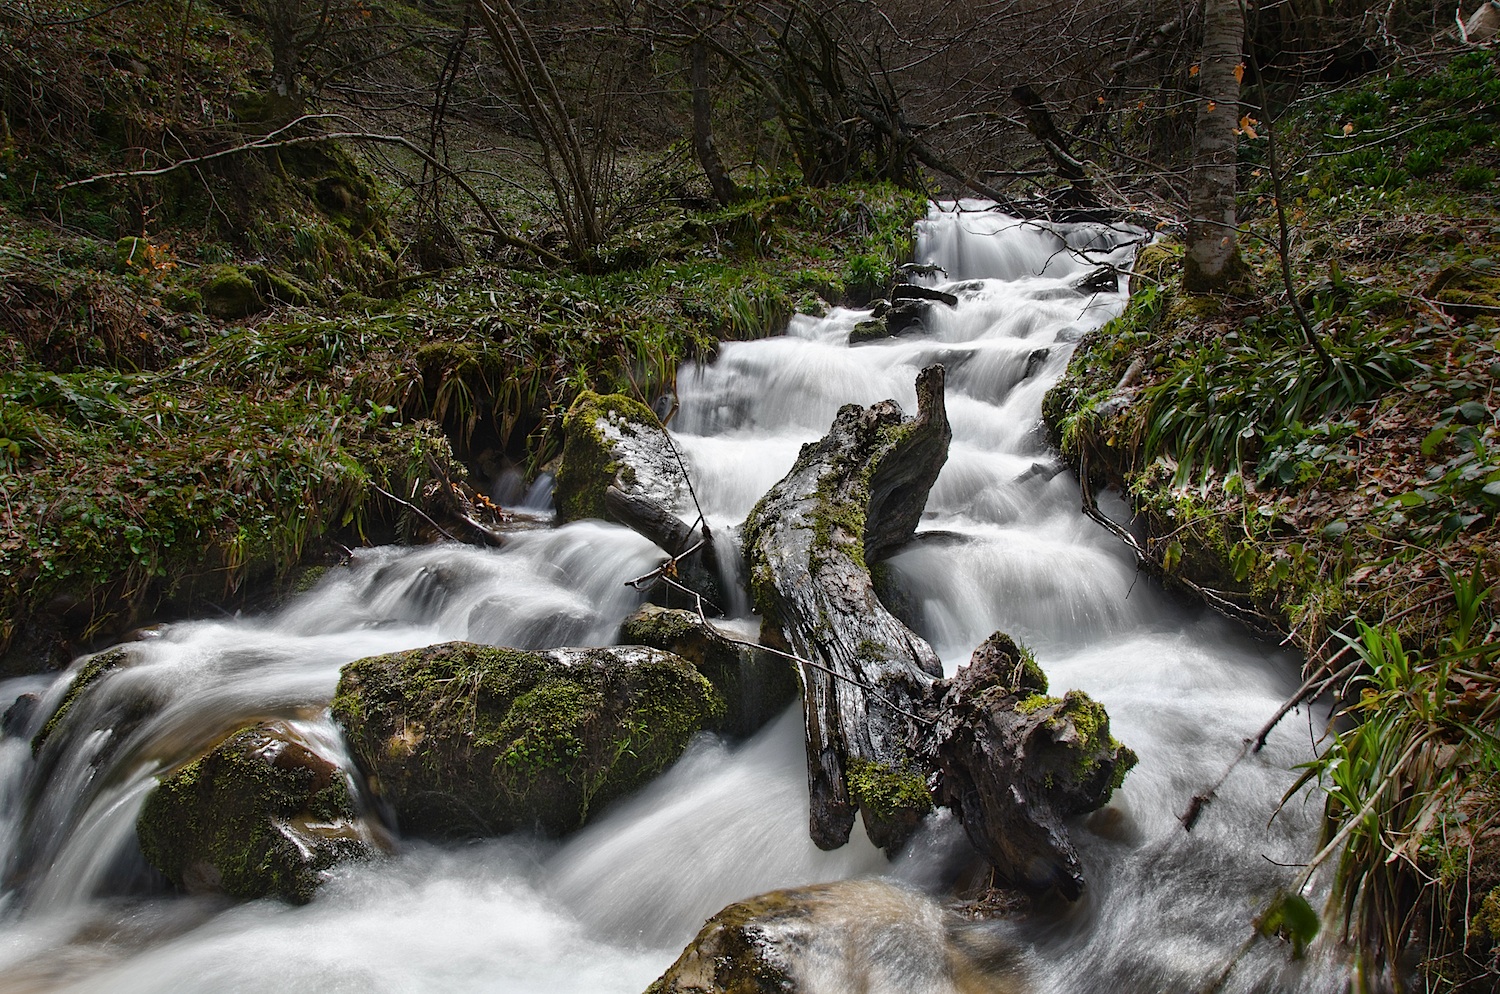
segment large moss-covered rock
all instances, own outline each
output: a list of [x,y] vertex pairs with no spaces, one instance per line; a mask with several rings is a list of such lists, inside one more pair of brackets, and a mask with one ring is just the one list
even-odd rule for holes
[[554,835],[576,829],[606,803],[642,785],[679,757],[692,735],[717,719],[723,705],[708,681],[685,660],[657,649],[639,646],[528,651],[456,642],[358,660],[344,667],[332,707],[373,790],[393,808],[403,832],[436,837],[484,836],[533,827]]
[[1014,972],[1015,950],[1000,945],[919,893],[879,880],[856,880],[771,892],[728,906],[710,919],[673,965],[648,989],[647,994],[825,994],[829,992],[925,992],[931,994],[1007,994],[1024,989]]
[[298,903],[308,901],[330,867],[345,860],[366,858],[379,851],[358,819],[342,770],[315,752],[288,726],[276,721],[241,729],[203,757],[163,779],[147,798],[137,821],[137,834],[144,857],[176,886],[191,893],[220,892],[243,899],[276,896]]
[[794,663],[772,653],[729,642],[695,612],[648,604],[622,624],[620,641],[659,648],[687,659],[707,678],[726,703],[722,716],[708,728],[734,736],[749,736],[785,709],[796,698],[798,687]]

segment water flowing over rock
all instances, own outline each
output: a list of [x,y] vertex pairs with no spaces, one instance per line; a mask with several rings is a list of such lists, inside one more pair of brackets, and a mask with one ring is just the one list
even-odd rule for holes
[[758,503],[743,527],[753,595],[763,616],[762,642],[786,647],[810,664],[801,666],[811,795],[811,837],[821,848],[836,848],[847,841],[857,809],[873,842],[889,850],[902,844],[931,804],[907,742],[909,716],[927,684],[943,672],[932,648],[903,625],[878,601],[867,566],[912,537],[930,489],[946,459],[950,433],[943,400],[944,367],[931,365],[918,375],[918,416],[906,419],[895,401],[842,407],[826,437],[804,446],[792,470]]
[[1030,655],[998,631],[977,648],[968,666],[933,686],[937,717],[931,742],[941,774],[940,801],[958,812],[970,839],[1005,879],[1032,891],[1054,888],[1071,900],[1081,895],[1084,884],[1080,864],[1062,819],[1102,807],[1136,761],[1136,755],[1111,737],[1106,710],[1080,691],[1069,691],[1061,698],[1047,697],[1047,679]]
[[175,886],[190,893],[224,893],[244,900],[274,895],[299,904],[307,902],[329,868],[346,860],[370,858],[379,851],[370,832],[360,824],[341,768],[315,752],[286,723],[272,722],[241,729],[204,756],[163,779],[146,799],[136,825],[142,853]]
[[391,808],[403,833],[439,837],[491,836],[532,826],[552,835],[575,830],[608,802],[640,786],[679,757],[692,735],[718,718],[723,704],[706,679],[682,658],[650,647],[564,648],[535,652],[455,642],[357,660],[343,667],[333,705],[333,716],[342,724],[372,792]]
[[675,510],[692,502],[690,482],[665,429],[651,408],[624,395],[600,395],[587,390],[577,398],[564,419],[564,450],[556,481],[555,498],[559,521],[596,518],[621,524],[644,536],[672,556],[682,556],[702,539],[703,549],[682,558],[676,569],[678,582],[716,603],[721,600],[711,532],[703,521],[688,525]]
[[797,696],[797,677],[792,663],[784,658],[746,645],[733,644],[695,612],[648,604],[622,624],[620,636],[623,643],[652,646],[688,659],[722,696],[726,706],[722,717],[705,727],[731,736],[744,737],[754,733],[785,709]]
[[965,924],[921,894],[877,880],[857,880],[772,892],[730,905],[711,918],[672,966],[648,989],[647,994],[836,994],[861,990],[870,994],[1009,994],[1026,989],[1021,983],[998,978],[994,966],[1014,956],[1014,952],[967,931]]

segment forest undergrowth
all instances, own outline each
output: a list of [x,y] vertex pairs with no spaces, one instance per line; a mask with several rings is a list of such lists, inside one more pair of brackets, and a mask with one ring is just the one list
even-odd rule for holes
[[[1306,655],[1299,700],[1332,699],[1334,716],[1298,786],[1315,782],[1326,794],[1322,849],[1299,883],[1317,869],[1333,875],[1335,897],[1322,922],[1353,940],[1364,984],[1489,991],[1500,973],[1500,736],[1500,628],[1496,624],[1500,570],[1500,333],[1500,231],[1494,185],[1500,158],[1500,76],[1493,53],[1482,51],[1398,67],[1352,86],[1292,103],[1276,123],[1286,162],[1283,195],[1291,227],[1292,287],[1283,285],[1271,179],[1263,144],[1248,136],[1241,155],[1248,275],[1228,296],[1193,296],[1180,289],[1180,248],[1167,239],[1142,251],[1131,303],[1122,317],[1084,341],[1047,405],[1048,423],[1067,456],[1095,486],[1106,481],[1122,489],[1147,529],[1137,549],[1143,568]],[[1327,354],[1323,358],[1305,341],[1289,288]]]

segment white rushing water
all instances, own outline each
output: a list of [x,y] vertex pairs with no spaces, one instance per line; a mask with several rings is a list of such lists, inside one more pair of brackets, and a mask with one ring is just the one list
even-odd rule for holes
[[[806,773],[799,717],[790,713],[744,744],[699,737],[676,767],[572,837],[550,842],[523,836],[449,847],[404,840],[394,858],[340,868],[305,908],[264,901],[235,904],[159,894],[134,842],[134,818],[156,775],[248,721],[281,716],[339,749],[325,709],[342,665],[352,659],[456,638],[523,647],[607,644],[642,596],[623,584],[660,561],[652,545],[622,528],[588,522],[517,534],[503,550],[440,547],[365,550],[307,594],[269,617],[178,624],[132,647],[133,663],[100,680],[37,760],[26,740],[66,689],[67,679],[10,681],[0,693],[40,692],[45,700],[25,733],[0,743],[0,991],[640,992],[668,965],[707,917],[729,902],[778,887],[882,874],[921,887],[939,882],[962,831],[938,816],[901,858],[888,863],[859,832],[844,850],[822,853],[808,841]],[[984,925],[992,940],[1016,950],[1008,988],[1055,993],[1191,991],[1214,979],[1250,937],[1250,919],[1312,847],[1315,812],[1299,798],[1268,824],[1276,803],[1310,750],[1306,726],[1290,720],[1229,779],[1190,836],[1175,818],[1296,685],[1296,662],[1250,640],[1224,621],[1168,601],[1106,533],[1078,513],[1077,478],[1058,469],[1038,430],[1041,395],[1064,372],[1073,342],[1122,308],[1123,294],[1079,295],[1070,284],[1101,262],[1129,263],[1129,233],[1087,225],[1055,230],[949,206],[922,224],[920,256],[942,267],[959,307],[934,306],[923,334],[848,347],[848,332],[867,311],[795,318],[785,338],[726,345],[714,365],[682,371],[676,431],[708,518],[726,535],[792,464],[799,446],[825,432],[839,406],[893,397],[912,411],[917,370],[944,362],[954,441],[915,542],[890,562],[950,672],[998,628],[1034,647],[1054,689],[1081,688],[1107,705],[1115,734],[1141,756],[1105,816],[1073,827],[1090,886],[1083,900],[1023,924]],[[1343,990],[1344,968],[1327,948],[1294,965],[1277,943],[1258,942],[1238,964],[1224,991]],[[953,989],[893,962],[869,987],[870,993]],[[835,971],[825,994],[843,994]],[[144,720],[129,702],[151,701]]]

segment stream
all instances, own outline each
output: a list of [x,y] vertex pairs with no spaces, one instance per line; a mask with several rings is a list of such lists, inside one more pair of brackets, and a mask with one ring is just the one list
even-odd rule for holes
[[[914,906],[948,882],[963,830],[939,811],[896,860],[887,860],[857,828],[849,846],[824,853],[810,843],[801,716],[790,711],[744,743],[701,735],[669,772],[562,841],[520,835],[456,846],[401,839],[395,857],[337,868],[309,906],[166,895],[136,847],[133,822],[154,781],[232,730],[262,718],[285,718],[334,757],[345,749],[325,710],[343,664],[359,657],[459,639],[528,648],[607,644],[643,596],[623,582],[653,569],[662,556],[649,542],[618,526],[582,522],[515,533],[499,551],[451,545],[369,549],[270,616],[177,623],[134,645],[135,662],[99,680],[36,759],[28,741],[65,692],[70,675],[0,682],[0,711],[20,693],[40,693],[43,705],[0,746],[0,991],[641,993],[676,957],[705,919],[730,902],[779,887],[883,875],[911,891]],[[889,561],[896,583],[950,675],[989,633],[1001,628],[1034,649],[1055,693],[1079,687],[1107,706],[1115,735],[1141,757],[1107,812],[1072,826],[1089,885],[1081,901],[1021,921],[977,925],[1012,952],[993,989],[1056,994],[1192,992],[1215,980],[1252,936],[1251,919],[1314,849],[1319,799],[1303,793],[1270,819],[1324,716],[1294,713],[1229,778],[1190,835],[1176,818],[1298,684],[1298,662],[1214,615],[1168,598],[1112,536],[1080,514],[1077,477],[1061,469],[1040,428],[1040,399],[1064,371],[1074,342],[1123,308],[1124,293],[1080,294],[1071,285],[1104,262],[1128,266],[1137,232],[1092,225],[1050,227],[944,204],[919,225],[919,257],[947,274],[929,282],[958,294],[958,307],[931,306],[923,333],[849,347],[848,334],[866,310],[794,317],[784,337],[725,345],[712,365],[683,368],[673,429],[715,533],[727,536],[844,404],[894,398],[912,413],[917,370],[944,362],[953,442],[915,541]],[[1322,941],[1299,963],[1281,942],[1250,943],[1222,990],[1343,992],[1348,969],[1334,942]],[[895,956],[859,983],[871,994],[959,990]],[[756,629],[742,587],[730,599],[741,632]],[[809,989],[824,994],[855,990],[835,969]],[[1105,496],[1103,510],[1126,521],[1125,506]]]

